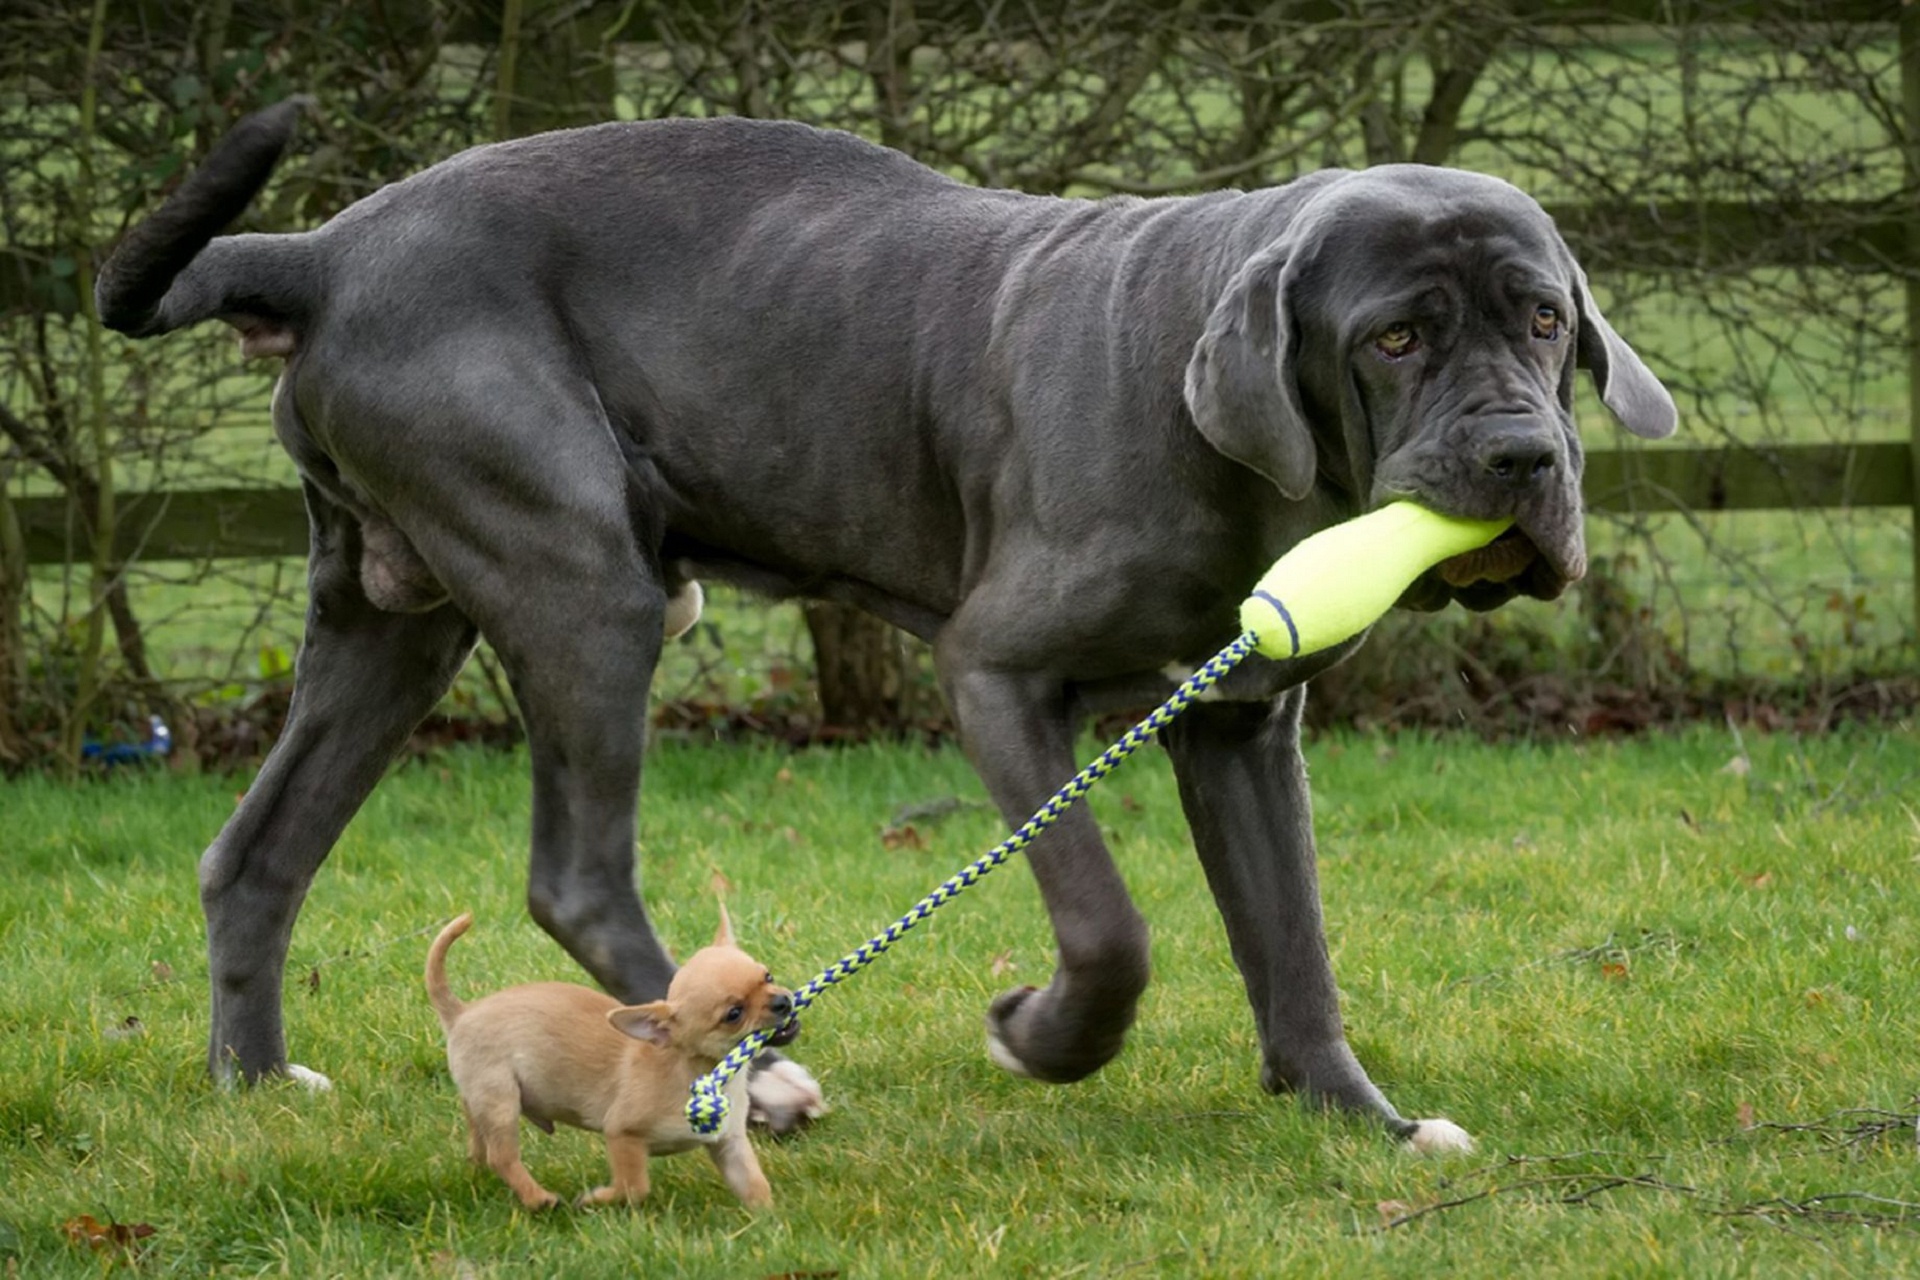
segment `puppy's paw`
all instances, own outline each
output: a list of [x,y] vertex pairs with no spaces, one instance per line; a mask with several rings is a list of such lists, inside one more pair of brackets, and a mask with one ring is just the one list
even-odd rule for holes
[[763,1125],[776,1135],[789,1133],[809,1121],[825,1114],[828,1109],[821,1086],[808,1070],[789,1059],[782,1058],[755,1069],[749,1079],[749,1122]]
[[312,1092],[327,1092],[332,1090],[332,1082],[327,1076],[297,1063],[288,1063],[284,1069],[287,1077]]
[[1471,1153],[1476,1147],[1472,1136],[1459,1126],[1443,1117],[1417,1120],[1413,1129],[1404,1139],[1404,1146],[1415,1155],[1430,1156]]

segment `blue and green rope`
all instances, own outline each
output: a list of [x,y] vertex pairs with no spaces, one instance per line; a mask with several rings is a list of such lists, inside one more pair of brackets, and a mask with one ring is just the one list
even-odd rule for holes
[[[825,991],[878,959],[892,944],[942,906],[1030,844],[1097,783],[1164,728],[1257,648],[1257,637],[1247,631],[1187,678],[1162,705],[1155,709],[1054,794],[1031,818],[1002,842],[920,900],[905,915],[794,992],[793,1009],[795,1016]],[[757,1056],[778,1028],[754,1031],[694,1085],[686,1110],[692,1128],[703,1135],[718,1132],[731,1108],[725,1092],[728,1082]]]

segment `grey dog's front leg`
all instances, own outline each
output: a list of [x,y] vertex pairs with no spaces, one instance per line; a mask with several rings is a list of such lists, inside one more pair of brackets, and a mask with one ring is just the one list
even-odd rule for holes
[[[998,996],[988,1012],[990,1048],[998,1064],[1019,1074],[1058,1083],[1075,1081],[1096,1071],[1120,1051],[1149,976],[1147,926],[1131,900],[1086,805],[1070,810],[1025,852],[1043,896],[1058,943],[1058,969],[1047,988],[1018,988]],[[1059,684],[1044,677],[959,667],[949,651],[941,671],[970,758],[1010,825],[1022,823],[1075,772],[1072,723],[1066,714]]]
[[1296,1090],[1314,1100],[1381,1117],[1398,1136],[1411,1137],[1417,1125],[1404,1120],[1374,1085],[1347,1045],[1324,937],[1307,778],[1298,740],[1304,687],[1285,694],[1277,710],[1255,703],[1195,704],[1162,735],[1173,759],[1187,817],[1254,1011],[1263,1053],[1262,1084],[1271,1091]]

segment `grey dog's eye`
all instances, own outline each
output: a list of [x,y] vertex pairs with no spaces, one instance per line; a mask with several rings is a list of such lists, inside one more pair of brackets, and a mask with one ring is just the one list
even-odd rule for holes
[[744,1014],[744,1010],[743,1006],[737,1004],[729,1008],[724,1017],[725,1023],[734,1023],[739,1021]]
[[1418,342],[1417,335],[1411,326],[1403,323],[1389,325],[1375,339],[1376,349],[1383,355],[1389,358],[1396,359],[1404,356],[1416,349]]
[[1534,337],[1547,341],[1557,340],[1561,331],[1561,319],[1558,309],[1550,305],[1543,304],[1538,306],[1533,314],[1532,331]]

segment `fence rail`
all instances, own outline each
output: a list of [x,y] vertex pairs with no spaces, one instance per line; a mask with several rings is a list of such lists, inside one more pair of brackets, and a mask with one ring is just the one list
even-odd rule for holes
[[[1666,448],[1598,451],[1587,456],[1585,494],[1589,510],[1602,512],[1721,511],[1808,508],[1912,507],[1915,497],[1908,447],[1903,441],[1865,444],[1691,449]],[[151,561],[300,556],[307,551],[308,528],[300,491],[289,486],[124,493],[118,499],[116,560]],[[64,496],[15,499],[29,563],[50,563],[86,555],[85,523]]]

